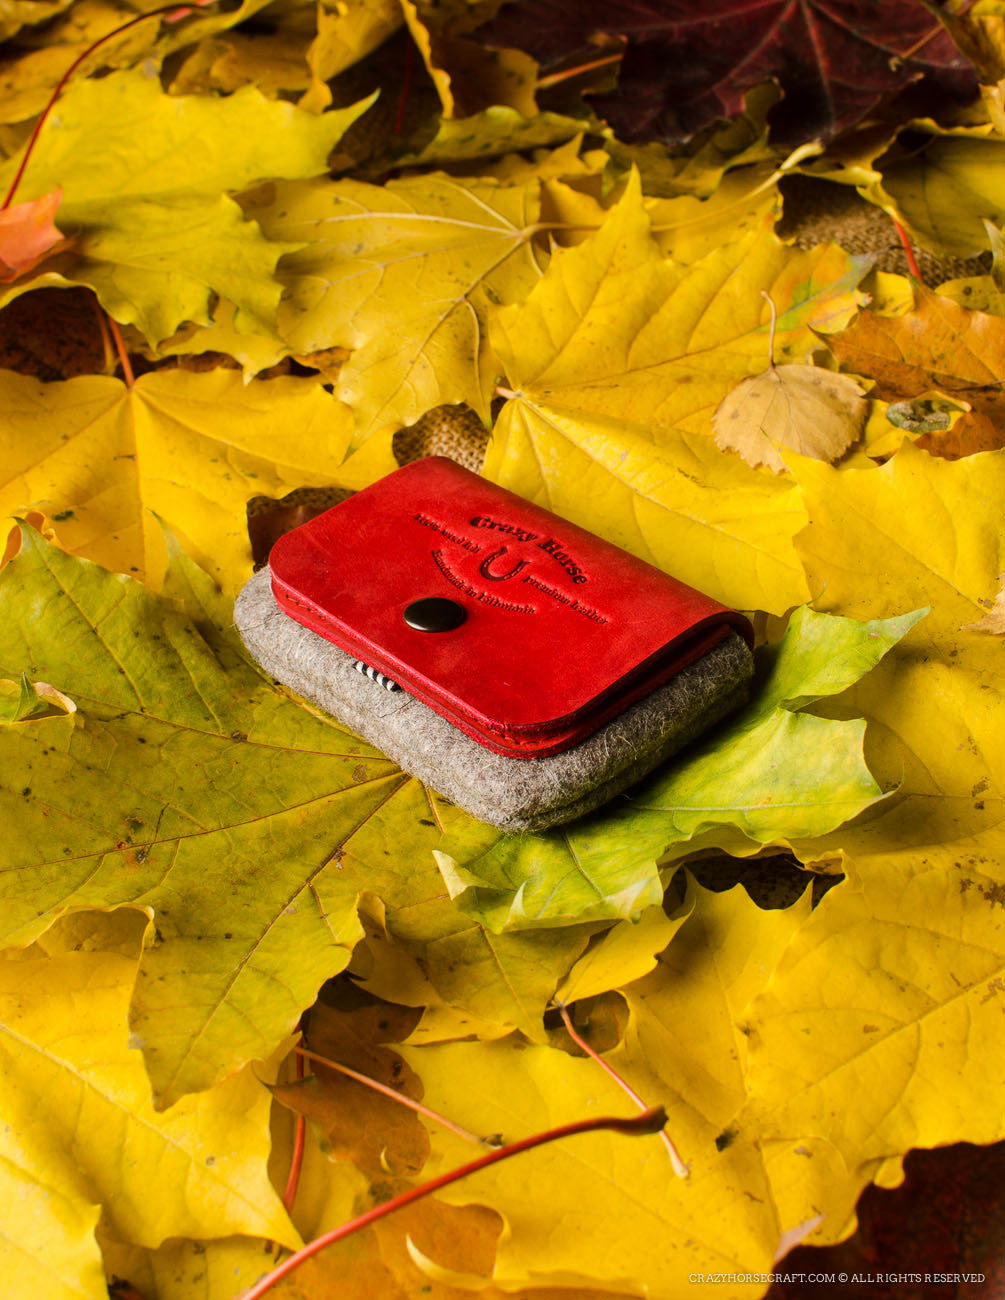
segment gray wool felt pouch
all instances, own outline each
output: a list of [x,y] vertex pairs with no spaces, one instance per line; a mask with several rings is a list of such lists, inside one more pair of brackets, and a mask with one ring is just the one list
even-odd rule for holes
[[266,567],[246,583],[235,604],[235,623],[251,655],[276,679],[333,715],[408,771],[475,816],[506,831],[537,831],[583,816],[632,785],[746,700],[753,671],[749,624],[740,615],[575,525],[439,457],[410,464],[278,540]]
[[416,777],[477,818],[509,832],[542,830],[589,813],[637,781],[747,700],[753,658],[743,638],[732,632],[708,653],[568,751],[541,758],[513,758],[490,751],[406,691],[392,692],[357,668],[355,658],[282,612],[274,597],[268,568],[251,577],[235,604],[235,623],[246,646],[258,663],[278,681],[324,709]]

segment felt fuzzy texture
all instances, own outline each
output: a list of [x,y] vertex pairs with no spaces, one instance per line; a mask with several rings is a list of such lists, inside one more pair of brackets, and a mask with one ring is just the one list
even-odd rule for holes
[[589,813],[631,785],[747,699],[754,659],[742,638],[733,633],[703,657],[570,750],[546,758],[520,759],[494,754],[403,690],[392,693],[355,670],[353,657],[282,612],[272,595],[270,571],[266,567],[248,581],[235,603],[235,623],[249,652],[269,674],[298,694],[318,704],[406,770],[479,819],[508,831],[538,831]]

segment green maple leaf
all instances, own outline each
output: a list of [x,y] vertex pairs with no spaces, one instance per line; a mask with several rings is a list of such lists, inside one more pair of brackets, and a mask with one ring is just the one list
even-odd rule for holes
[[636,916],[663,897],[657,862],[667,854],[678,858],[698,844],[747,854],[762,845],[824,835],[883,797],[862,756],[865,720],[833,721],[803,711],[808,705],[852,686],[923,616],[925,610],[869,623],[815,613],[805,607],[794,615],[779,646],[762,650],[759,684],[749,705],[708,737],[597,814],[543,835],[503,836],[486,827],[476,843],[468,830],[459,849],[448,838],[436,854],[452,894],[466,911],[494,929],[559,924],[575,920]]
[[248,1060],[267,1057],[329,977],[343,970],[363,932],[356,907],[363,892],[385,899],[392,936],[422,960],[426,974],[449,1004],[540,1037],[543,1006],[592,933],[585,925],[554,941],[545,935],[494,936],[450,905],[432,857],[444,809],[412,778],[332,721],[294,705],[246,660],[231,626],[232,610],[198,568],[179,560],[162,598],[133,580],[67,555],[25,528],[22,550],[0,577],[0,664],[67,687],[77,711],[0,726],[0,809],[8,831],[2,846],[3,943],[28,943],[66,911],[134,905],[151,910],[154,936],[142,959],[130,1022],[162,1104],[215,1082]]

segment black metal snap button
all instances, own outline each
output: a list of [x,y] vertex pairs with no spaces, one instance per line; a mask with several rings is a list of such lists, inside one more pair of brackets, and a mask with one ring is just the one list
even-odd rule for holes
[[410,603],[405,609],[403,617],[407,625],[414,629],[426,632],[442,632],[457,628],[466,620],[467,612],[463,606],[453,600],[442,597],[428,597]]

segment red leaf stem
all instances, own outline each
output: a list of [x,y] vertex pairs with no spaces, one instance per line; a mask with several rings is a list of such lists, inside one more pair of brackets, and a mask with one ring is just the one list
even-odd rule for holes
[[299,1057],[306,1058],[324,1065],[386,1096],[404,1106],[424,1116],[433,1122],[453,1132],[464,1140],[478,1146],[491,1145],[487,1140],[479,1137],[416,1100],[385,1084],[351,1068],[301,1046],[297,1046],[295,1050]]
[[102,341],[104,360],[104,374],[113,374],[114,366],[114,347],[108,323],[109,319],[96,296],[91,296],[90,301],[92,305],[97,319]]
[[[14,178],[0,207],[0,211],[6,210],[11,204],[22,179],[28,162],[43,128],[64,89],[76,71],[93,52],[115,37],[149,18],[167,14],[169,22],[183,15],[176,4],[166,5],[135,17],[108,32],[90,45],[73,61],[60,78],[46,105],[36,123]],[[214,0],[195,0],[196,5],[204,6]]]
[[105,313],[107,321],[123,373],[123,378],[127,388],[132,389],[135,383],[135,378],[118,324],[111,316]]
[[[649,1113],[646,1104],[622,1076],[596,1052],[594,1048],[576,1031],[564,1003],[556,1002],[567,1031],[574,1042],[607,1073],[610,1078],[634,1101],[641,1111]],[[675,1145],[667,1134],[661,1130],[660,1135],[667,1149],[674,1172],[681,1179],[687,1178],[690,1172],[689,1166],[684,1162]]]
[[[283,1197],[283,1204],[288,1213],[292,1211],[298,1189],[304,1156],[306,1123],[305,1115],[299,1114],[296,1119],[293,1150],[288,1178]],[[296,1078],[301,1081],[305,1075],[305,1062],[303,1054],[296,1054]]]
[[624,54],[624,49],[619,49],[615,52],[571,67],[538,78],[536,85],[536,90],[543,90],[594,70],[618,64],[622,61]]
[[583,1133],[604,1130],[623,1133],[628,1136],[642,1136],[659,1132],[666,1121],[666,1115],[661,1106],[633,1118],[603,1117],[579,1121],[547,1130],[488,1153],[462,1166],[414,1187],[348,1222],[323,1234],[290,1256],[241,1295],[237,1300],[259,1300],[279,1281],[293,1271],[302,1263],[328,1246],[362,1229],[411,1203],[471,1174],[507,1158],[553,1141]]
[[904,227],[895,219],[891,218],[900,241],[904,249],[910,274],[919,281],[923,281],[923,277],[916,259],[912,243]]

